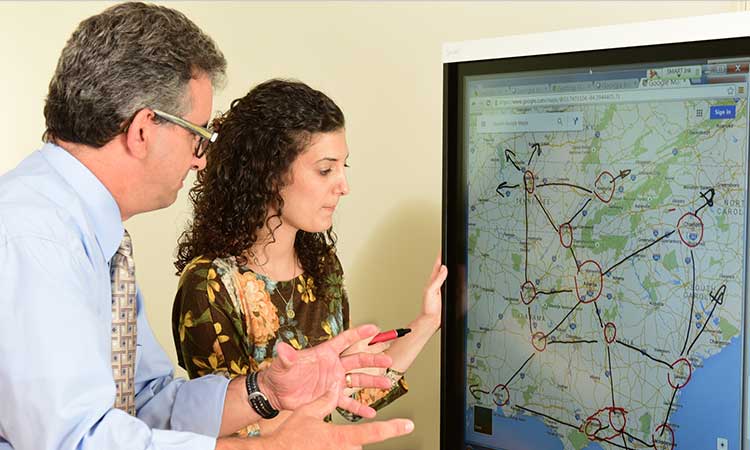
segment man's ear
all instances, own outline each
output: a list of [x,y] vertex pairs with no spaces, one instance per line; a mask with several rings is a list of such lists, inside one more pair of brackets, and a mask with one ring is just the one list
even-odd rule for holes
[[137,112],[130,125],[126,134],[127,151],[133,156],[138,159],[144,159],[148,153],[148,144],[150,139],[153,139],[157,124],[154,120],[155,114],[151,109],[145,108]]

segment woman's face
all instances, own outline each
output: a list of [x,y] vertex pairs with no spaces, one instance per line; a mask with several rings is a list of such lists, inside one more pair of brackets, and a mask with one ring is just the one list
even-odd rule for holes
[[296,229],[311,232],[323,232],[332,226],[332,217],[341,196],[348,194],[349,188],[345,172],[346,163],[349,153],[346,141],[345,129],[332,132],[314,134],[309,145],[299,154],[290,167],[289,182],[279,193],[284,202],[281,216],[283,223]]

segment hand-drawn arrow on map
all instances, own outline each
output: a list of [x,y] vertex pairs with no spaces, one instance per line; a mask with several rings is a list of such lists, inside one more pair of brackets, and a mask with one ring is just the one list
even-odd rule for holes
[[700,191],[700,195],[706,202],[695,211],[696,216],[698,212],[706,206],[713,207],[714,203],[715,192],[714,188],[709,188],[706,192]]
[[625,170],[620,170],[620,171],[618,176],[613,178],[610,180],[610,184],[612,184],[618,179],[623,179],[627,177],[631,172],[631,170],[629,169],[623,169]]
[[509,149],[505,149],[505,157],[506,161],[510,162],[518,171],[522,171],[514,160],[516,156],[514,152]]
[[532,153],[529,159],[527,166],[530,166],[533,158],[535,154],[537,154],[541,155],[541,145],[538,143],[530,143],[529,145],[532,149]]
[[504,181],[497,186],[496,191],[501,197],[505,197],[503,193],[502,192],[503,189],[510,189],[519,187],[519,185],[518,184],[512,185],[507,185],[507,182]]

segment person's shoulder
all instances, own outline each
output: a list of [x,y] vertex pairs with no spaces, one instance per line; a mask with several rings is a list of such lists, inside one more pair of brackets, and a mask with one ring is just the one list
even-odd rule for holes
[[54,198],[45,194],[34,181],[34,177],[17,177],[12,172],[0,177],[0,234],[7,240],[37,239],[63,243],[70,242],[76,239],[70,239],[80,235],[81,222],[74,213],[81,210],[81,205],[63,188],[56,190]]
[[184,268],[181,273],[179,283],[181,286],[186,283],[197,283],[206,280],[212,280],[218,278],[220,274],[236,269],[236,263],[233,258],[227,257],[211,258],[204,255],[199,255],[191,260]]

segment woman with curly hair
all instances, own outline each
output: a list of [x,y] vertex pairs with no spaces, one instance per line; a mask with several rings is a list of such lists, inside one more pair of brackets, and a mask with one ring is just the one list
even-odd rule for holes
[[[336,237],[332,228],[332,216],[340,198],[349,192],[345,171],[348,154],[342,110],[327,96],[298,81],[270,80],[255,87],[245,96],[232,102],[229,111],[212,122],[219,138],[207,149],[207,168],[199,173],[190,194],[195,216],[179,240],[175,266],[181,276],[173,308],[173,333],[180,365],[186,369],[191,378],[210,373],[223,373],[231,377],[264,370],[275,356],[275,345],[281,341],[300,349],[326,341],[349,327],[349,304],[343,285],[343,272],[335,250]],[[440,324],[441,304],[440,289],[448,270],[437,260],[424,295],[422,313],[409,325],[412,332],[388,345],[360,343],[348,351],[385,351],[394,361],[390,370],[371,373],[388,377],[391,387],[347,390],[359,401],[374,409],[381,408],[408,391],[403,375]],[[255,435],[273,430],[285,416],[284,410],[278,417],[241,432]],[[358,417],[340,410],[351,421]]]

